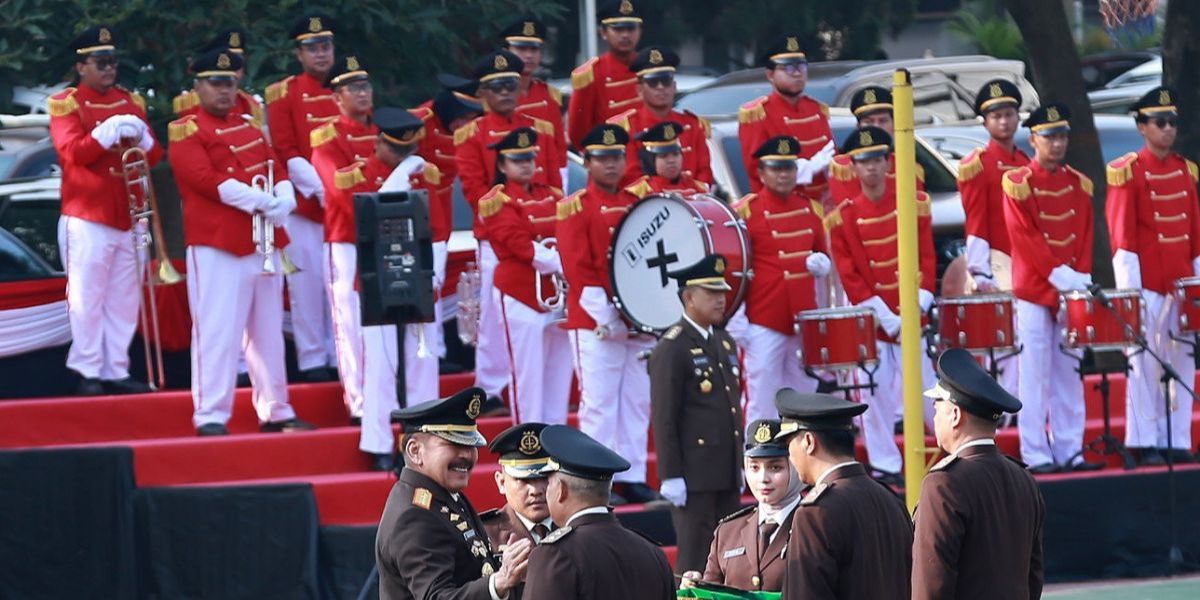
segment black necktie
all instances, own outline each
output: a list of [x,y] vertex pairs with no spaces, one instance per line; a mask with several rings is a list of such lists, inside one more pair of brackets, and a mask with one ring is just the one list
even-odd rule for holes
[[771,536],[779,529],[779,524],[773,521],[768,521],[760,524],[759,539],[759,557],[762,558],[766,556],[768,547],[771,540]]
[[533,526],[532,532],[539,542],[545,539],[549,535],[550,531],[546,525],[542,523],[539,523]]

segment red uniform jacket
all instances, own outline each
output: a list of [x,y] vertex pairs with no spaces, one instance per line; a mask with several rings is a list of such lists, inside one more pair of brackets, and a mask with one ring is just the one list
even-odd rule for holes
[[[312,153],[310,134],[314,129],[338,119],[340,112],[329,89],[324,87],[323,83],[305,73],[288,77],[267,87],[265,93],[271,138],[276,153],[283,163],[294,157],[300,157],[311,161]],[[298,204],[295,214],[317,223],[323,223],[323,210],[316,198],[304,198],[297,193]]]
[[[377,192],[392,172],[393,168],[385,164],[373,155],[365,161],[357,161],[336,171],[333,178],[335,190],[327,191],[325,215],[326,219],[325,240],[333,243],[356,243],[355,209],[353,196],[358,193]],[[441,214],[445,209],[436,201],[432,190],[440,183],[440,172],[434,163],[427,162],[424,170],[409,179],[413,189],[423,189],[427,191],[430,199],[429,210],[434,242],[445,241],[449,238],[449,232],[432,225],[443,220]]]
[[616,115],[632,107],[641,100],[637,90],[637,77],[628,67],[611,53],[607,53],[589,60],[575,69],[571,74],[573,92],[569,101],[568,120],[570,142],[576,145],[594,128]]
[[559,202],[557,213],[556,237],[564,272],[569,287],[566,328],[571,329],[595,329],[598,325],[582,308],[580,301],[583,287],[600,286],[611,296],[608,255],[616,225],[638,198],[624,189],[612,194],[589,182],[588,187]]
[[642,174],[638,152],[643,144],[635,138],[639,134],[662,121],[673,121],[683,125],[683,131],[677,133],[683,156],[683,173],[707,184],[714,183],[707,141],[711,135],[711,128],[708,121],[689,112],[670,111],[666,118],[659,119],[648,109],[643,105],[610,118],[608,122],[621,125],[630,134],[630,141],[626,149],[627,167],[624,182],[630,183]]
[[[97,125],[113,115],[130,114],[146,120],[144,100],[138,95],[117,87],[102,94],[87,86],[68,88],[52,96],[48,103],[50,115],[50,134],[62,167],[61,214],[128,231],[131,226],[120,155],[126,148],[119,144],[110,149],[102,148],[90,134]],[[164,151],[157,142],[147,154],[151,165],[158,164]]]
[[1145,146],[1140,152],[1127,154],[1108,164],[1106,214],[1113,252],[1122,249],[1138,255],[1143,288],[1161,294],[1172,292],[1177,279],[1194,276],[1193,259],[1200,256],[1200,219],[1196,184],[1200,171],[1195,163],[1173,152],[1161,161]]
[[[857,305],[876,295],[880,297],[894,313],[899,314],[899,276],[896,198],[894,191],[887,191],[879,201],[873,201],[861,194],[855,198],[842,203],[825,219],[829,228],[834,260],[848,300]],[[936,261],[932,231],[930,198],[921,191],[917,196],[920,287],[932,293],[935,289]],[[879,335],[882,340],[891,341],[880,328]]]
[[[265,115],[262,105],[248,92],[238,89],[235,101],[236,103],[232,112],[239,115],[246,114],[250,115],[258,126],[262,127],[265,123]],[[181,93],[174,98],[172,102],[174,111],[177,117],[182,117],[197,113],[200,109],[200,102],[198,94],[192,89]]]
[[[261,130],[253,121],[231,111],[226,117],[217,117],[202,109],[195,114],[176,120],[169,125],[170,148],[169,159],[182,200],[186,245],[213,247],[238,256],[246,256],[256,251],[252,236],[252,215],[221,201],[217,186],[230,178],[250,185],[254,176],[267,174],[267,160],[274,160],[274,181],[278,183],[287,179],[286,166],[277,157]],[[274,240],[276,249],[285,247],[289,241],[283,227],[275,227]]]
[[[452,209],[453,183],[458,174],[455,156],[454,135],[436,116],[432,108],[432,101],[428,101],[409,111],[422,120],[424,124],[424,136],[418,143],[417,153],[439,169],[439,181],[430,192],[431,211],[430,212],[431,224],[436,236],[443,230],[448,239],[452,227]],[[440,208],[435,222],[433,205],[435,201]]]
[[[861,185],[853,169],[852,160],[848,155],[838,154],[832,159],[829,170],[829,185],[831,206],[836,206],[847,200],[852,199],[862,193]],[[889,166],[886,182],[889,190],[895,190],[895,154],[888,154]],[[916,187],[918,192],[925,192],[924,169],[917,163],[916,168]]]
[[517,111],[550,123],[554,124],[555,157],[558,161],[559,169],[567,165],[567,145],[565,131],[563,124],[563,112],[561,92],[557,88],[553,88],[540,79],[534,78],[531,82],[528,90],[521,97],[518,102]]
[[797,190],[785,199],[765,187],[760,193],[746,195],[733,207],[745,222],[753,253],[751,266],[755,275],[750,281],[746,302],[746,316],[750,322],[789,335],[795,332],[795,315],[801,311],[817,308],[814,280],[806,265],[807,258],[814,252],[829,254],[826,230],[823,223],[824,211],[819,202],[808,199]]
[[325,192],[326,209],[324,213],[325,242],[354,242],[354,216],[352,200],[352,193],[347,193],[350,187],[338,187],[337,171],[356,164],[362,165],[373,155],[378,129],[374,124],[364,124],[343,115],[336,121],[316,129],[311,133],[312,163],[322,181]]
[[1012,246],[1013,292],[1017,298],[1051,308],[1059,306],[1059,292],[1049,282],[1049,273],[1057,266],[1066,265],[1079,272],[1090,273],[1092,269],[1093,215],[1091,200],[1094,185],[1086,176],[1065,165],[1052,171],[1045,170],[1037,161],[1032,161],[1026,167],[1006,172],[1002,178],[1002,187],[1005,198],[1005,220]]
[[[757,160],[752,154],[770,138],[785,135],[793,136],[801,143],[800,157],[808,159],[833,139],[829,123],[829,111],[828,106],[808,96],[802,96],[794,106],[777,93],[773,92],[746,103],[739,110],[739,139],[744,163],[752,191],[757,192],[763,186],[756,176]],[[826,177],[820,174],[813,178],[812,184],[803,187],[803,194],[811,199],[819,199],[826,190]]]
[[659,176],[649,176],[643,175],[625,188],[640,199],[655,194],[678,194],[686,198],[698,194],[706,194],[709,190],[708,185],[698,181],[687,175],[682,175],[674,182]]
[[514,129],[520,127],[529,127],[537,130],[539,151],[537,158],[537,167],[533,182],[561,189],[562,185],[556,155],[553,124],[515,111],[508,118],[493,112],[489,112],[465,125],[455,132],[456,162],[464,196],[476,215],[474,231],[477,240],[487,240],[486,232],[479,217],[478,200],[495,185],[495,166],[496,152],[487,147],[497,142]]
[[[563,198],[560,190],[533,183],[530,190],[513,182],[496,186],[480,200],[480,211],[488,231],[489,239],[499,261],[494,278],[497,289],[535,310],[543,312],[536,297],[535,278],[540,277],[532,265],[534,255],[532,243],[555,236],[558,203]],[[543,294],[549,294],[554,290],[547,276],[543,281]]]
[[992,140],[986,147],[977,149],[968,154],[959,164],[958,183],[965,214],[965,233],[987,241],[991,249],[1011,255],[1011,243],[1005,222],[1001,184],[1001,177],[1006,172],[1027,165],[1030,160],[1026,154],[1015,146],[1011,155]]

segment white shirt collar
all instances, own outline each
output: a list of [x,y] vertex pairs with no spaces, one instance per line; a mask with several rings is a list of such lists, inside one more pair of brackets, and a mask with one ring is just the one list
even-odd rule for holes
[[978,438],[965,443],[959,446],[954,453],[954,455],[958,455],[965,449],[974,446],[986,446],[988,445],[995,446],[997,442],[992,438]]
[[589,508],[583,509],[572,515],[563,525],[564,527],[569,526],[572,521],[581,516],[593,514],[608,514],[608,506],[595,506]]
[[848,461],[834,465],[825,470],[817,479],[814,483],[814,488],[821,485],[828,476],[831,473],[836,470],[849,465],[857,464],[857,461]]
[[682,317],[697,330],[706,341],[712,333],[712,328],[710,327],[706,329],[699,326],[696,322],[689,318],[685,312]]
[[548,517],[540,523],[535,523],[525,517],[514,509],[513,513],[531,535],[534,539],[535,542],[541,542],[539,536],[534,533],[534,527],[538,524],[544,525],[548,530],[552,528],[552,520]]
[[[772,520],[781,526],[790,514],[798,505],[802,498],[799,495],[780,510],[775,513]],[[758,520],[760,527],[769,518],[761,508],[758,512]]]

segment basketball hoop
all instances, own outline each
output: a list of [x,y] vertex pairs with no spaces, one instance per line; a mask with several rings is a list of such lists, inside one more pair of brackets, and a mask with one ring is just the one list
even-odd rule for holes
[[1099,0],[1099,11],[1104,22],[1105,28],[1109,30],[1115,30],[1124,28],[1132,23],[1136,23],[1148,18],[1152,19],[1157,10],[1159,0]]

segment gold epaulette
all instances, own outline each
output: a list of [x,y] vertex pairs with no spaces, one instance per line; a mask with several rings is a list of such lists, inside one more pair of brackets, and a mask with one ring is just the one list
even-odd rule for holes
[[677,325],[674,325],[664,333],[662,339],[669,340],[673,340],[678,337],[682,330],[681,326]]
[[68,115],[78,110],[79,106],[73,95],[77,90],[73,87],[68,87],[61,93],[61,97],[57,97],[51,96],[48,100],[48,111],[51,117],[60,117]]
[[842,210],[853,202],[850,200],[845,200],[837,206],[834,210],[827,214],[823,220],[826,230],[830,230],[843,224],[843,219]]
[[594,81],[594,68],[597,58],[592,58],[587,61],[572,71],[571,77],[572,89],[579,90],[588,86]]
[[246,99],[251,111],[251,115],[254,127],[261,129],[265,121],[265,117],[262,105],[250,94],[242,90],[238,90],[238,94],[246,98]]
[[1198,167],[1197,163],[1189,159],[1185,159],[1188,171],[1194,182],[1200,181],[1200,167]]
[[931,198],[926,192],[917,192],[916,197],[916,212],[919,217],[927,217],[931,216]]
[[187,139],[198,131],[198,127],[195,121],[195,115],[189,115],[172,122],[168,126],[168,140],[172,143]]
[[818,200],[811,200],[811,208],[814,213],[822,222],[824,225],[825,213],[825,209],[823,204]]
[[457,146],[465,142],[473,136],[474,136],[478,129],[478,118],[473,120],[454,131],[454,145]]
[[838,181],[848,181],[853,180],[855,176],[852,166],[852,162],[849,156],[844,154],[839,154],[834,156],[830,163],[830,174],[832,178]]
[[634,112],[636,112],[636,109],[630,109],[609,118],[606,123],[618,125],[630,133],[631,123],[631,117]]
[[1094,193],[1094,185],[1091,179],[1082,173],[1069,166],[1067,168],[1078,177],[1081,189],[1090,196]]
[[335,171],[334,178],[335,187],[340,190],[348,190],[367,180],[362,171],[361,164],[356,163],[352,165]]
[[533,118],[535,131],[541,135],[553,136],[555,132],[555,127],[553,123],[549,121],[536,118]]
[[979,175],[983,170],[982,156],[983,148],[976,148],[960,161],[958,168],[958,172],[957,181],[962,182],[969,181]]
[[742,105],[739,109],[738,118],[740,124],[747,124],[757,122],[765,119],[766,114],[763,105],[767,97],[765,96],[759,98]]
[[132,102],[143,110],[144,114],[146,111],[146,102],[144,97],[139,92],[128,90],[119,86],[117,87],[128,93]]
[[488,218],[500,212],[504,204],[509,201],[510,197],[503,192],[503,185],[496,185],[478,201],[478,210],[480,218]]
[[1031,172],[1028,167],[1022,167],[1005,173],[1002,179],[1002,190],[1008,196],[1018,201],[1023,201],[1027,199],[1031,193],[1031,188],[1027,180],[1027,178]]
[[563,102],[562,97],[562,92],[556,87],[552,85],[547,84],[547,90],[550,97],[553,101],[557,103],[561,107]]
[[1106,180],[1108,185],[1117,186],[1122,186],[1129,182],[1133,176],[1132,167],[1138,158],[1137,152],[1129,152],[1108,163],[1106,167]]
[[704,134],[706,140],[711,138],[711,123],[705,118],[685,109],[684,114],[694,117],[697,121]]
[[582,212],[582,197],[586,194],[586,190],[582,190],[558,202],[556,206],[557,220],[564,220],[576,214]]
[[423,174],[425,181],[432,185],[436,186],[440,184],[442,172],[437,165],[431,162],[426,162]]
[[269,85],[265,90],[264,97],[267,104],[270,104],[287,96],[289,85],[294,76],[290,76],[282,80]]
[[198,94],[194,91],[189,90],[182,92],[173,98],[172,103],[173,110],[176,115],[180,115],[186,111],[193,109],[199,104],[199,99]]
[[734,210],[741,219],[745,220],[750,218],[751,214],[751,209],[750,205],[757,195],[752,193],[745,196],[733,206]]
[[310,146],[314,149],[337,138],[337,131],[333,123],[327,123],[311,131],[310,136]]
[[640,199],[651,193],[652,189],[647,177],[643,176],[634,183],[625,188],[628,192]]

